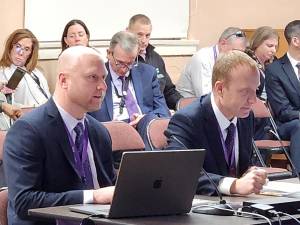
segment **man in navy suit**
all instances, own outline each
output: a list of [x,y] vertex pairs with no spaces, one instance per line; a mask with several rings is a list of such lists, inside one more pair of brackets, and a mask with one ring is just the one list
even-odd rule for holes
[[[111,139],[109,133],[101,124],[86,113],[100,107],[106,89],[105,78],[107,74],[103,61],[97,52],[93,49],[81,46],[66,49],[60,56],[58,62],[58,76],[54,96],[45,104],[16,121],[7,134],[4,146],[4,163],[9,193],[8,219],[10,225],[55,224],[55,221],[44,222],[31,220],[27,215],[28,209],[63,205],[89,203],[110,203],[114,192],[113,184],[115,177],[112,164],[111,149]],[[65,221],[57,221],[57,224],[72,224]]]
[[97,111],[90,114],[100,122],[115,120],[122,120],[127,122],[134,127],[135,127],[142,137],[147,147],[146,128],[149,122],[156,117],[169,117],[169,111],[164,98],[164,97],[160,91],[159,83],[156,74],[157,74],[155,68],[149,65],[142,63],[136,61],[138,55],[139,45],[137,37],[133,34],[125,31],[117,32],[112,38],[107,53],[108,63],[106,64],[108,71],[108,75],[106,79],[107,90],[102,107]]
[[[244,195],[254,193],[259,193],[266,180],[266,171],[251,166],[253,127],[253,114],[250,113],[252,104],[256,102],[256,90],[259,85],[259,75],[256,64],[249,56],[242,52],[236,50],[221,55],[214,66],[212,78],[212,94],[204,96],[190,105],[175,113],[171,119],[168,128],[169,137],[167,149],[183,149],[181,148],[196,149],[202,148],[206,149],[206,155],[203,167],[210,175],[219,188],[222,193],[229,194],[239,194]],[[204,175],[199,178],[199,182],[197,192],[199,194],[211,195],[216,194],[215,188]]]
[[294,162],[297,172],[300,173],[300,123],[299,119],[300,109],[300,85],[299,81],[300,73],[299,75],[300,61],[300,20],[296,20],[289,23],[286,27],[284,33],[286,39],[288,43],[288,51],[284,56],[271,64],[266,69],[266,90],[269,102],[275,115],[275,119],[279,126],[279,133],[282,138],[291,141],[290,150],[291,158]]

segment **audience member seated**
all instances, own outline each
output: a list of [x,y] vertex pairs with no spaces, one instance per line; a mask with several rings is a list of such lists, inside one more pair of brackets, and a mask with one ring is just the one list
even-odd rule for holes
[[300,56],[300,20],[296,20],[289,23],[285,28],[284,34],[288,44],[288,52],[282,57],[266,67],[266,82],[265,82],[268,99],[274,113],[277,124],[278,122],[279,134],[284,140],[290,140],[290,154],[298,173],[300,172],[300,123],[299,119],[300,103],[300,84],[299,80]]
[[76,46],[65,50],[58,59],[58,73],[55,91],[53,97],[47,103],[28,114],[17,120],[7,133],[4,146],[4,166],[9,192],[8,196],[9,200],[8,215],[9,224],[28,225],[42,224],[46,225],[65,224],[79,224],[81,223],[67,223],[67,221],[52,221],[46,222],[36,221],[28,216],[28,209],[65,205],[89,203],[100,203],[104,204],[111,203],[114,190],[113,184],[115,176],[112,164],[112,150],[111,139],[107,130],[103,125],[85,113],[99,108],[106,89],[105,79],[107,72],[103,60],[95,50],[82,46]]
[[20,67],[26,70],[27,72],[22,79],[18,85],[16,89],[12,95],[12,102],[15,103],[21,104],[25,106],[37,106],[45,103],[50,96],[49,89],[47,81],[41,71],[36,68],[37,64],[38,56],[39,45],[38,41],[32,32],[27,29],[19,29],[10,34],[6,42],[4,51],[2,57],[0,61],[0,80],[8,81],[17,67]]
[[156,69],[149,65],[136,62],[139,47],[138,40],[134,34],[124,31],[116,33],[112,38],[107,53],[108,62],[106,64],[108,71],[108,75],[106,79],[107,88],[107,92],[104,98],[104,103],[98,111],[96,111],[90,114],[100,122],[115,120],[122,120],[130,123],[130,125],[134,126],[140,134],[146,146],[146,150],[150,149],[147,139],[147,134],[146,129],[149,122],[156,117],[169,117],[169,111],[164,98],[160,91],[157,76]]
[[[258,67],[260,74],[260,85],[256,92],[257,97],[261,99],[266,101],[267,97],[265,89],[265,65],[272,63],[276,53],[278,46],[278,35],[277,31],[268,26],[264,26],[256,29],[250,40],[250,46],[246,49],[246,53],[257,62]],[[254,140],[268,139],[270,135],[266,133],[265,128],[266,126],[270,126],[269,118],[255,118],[255,131]]]
[[216,60],[220,53],[223,53],[233,49],[244,51],[246,47],[247,41],[244,34],[241,29],[234,27],[230,27],[225,29],[221,35],[217,44],[213,46],[203,48],[198,51],[192,56],[191,60],[185,67],[176,85],[178,92],[184,97],[199,97],[212,91],[211,81],[213,66],[215,64]]
[[87,27],[83,21],[77,19],[73,19],[67,23],[64,29],[61,39],[61,47],[63,52],[68,47],[81,45],[89,47],[89,43],[90,33]]
[[156,68],[157,76],[160,85],[160,89],[164,96],[167,104],[170,109],[176,110],[176,105],[179,99],[182,97],[176,89],[174,84],[172,82],[169,75],[166,70],[164,61],[160,55],[154,50],[155,48],[153,45],[149,44],[150,36],[151,36],[152,28],[151,20],[145,15],[141,14],[137,14],[130,18],[129,23],[127,30],[137,35],[139,42],[139,50],[138,61],[146,63],[151,65]]
[[15,120],[21,116],[22,114],[22,112],[20,108],[16,106],[12,105],[8,103],[4,94],[5,93],[12,93],[11,90],[4,90],[6,89],[5,84],[7,82],[0,82],[0,91],[1,89],[0,96],[0,130],[8,130],[10,126],[12,121],[10,121],[10,119]]
[[[251,107],[256,102],[256,90],[259,85],[259,74],[256,63],[247,55],[243,52],[234,50],[219,56],[213,68],[212,81],[213,88],[211,94],[203,96],[198,100],[174,114],[169,123],[168,132],[170,136],[167,149],[180,149],[184,148],[193,149],[206,149],[206,154],[203,167],[219,187],[220,191],[225,194],[232,194],[247,195],[253,193],[259,193],[266,181],[267,174],[264,170],[251,167],[252,149],[252,143],[254,119]],[[207,177],[203,175],[199,179],[197,194],[211,195],[216,194],[215,188],[209,181]]]

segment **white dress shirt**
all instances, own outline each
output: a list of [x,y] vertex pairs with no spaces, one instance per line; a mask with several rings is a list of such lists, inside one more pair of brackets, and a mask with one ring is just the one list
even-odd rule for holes
[[[63,120],[75,144],[75,142],[76,134],[74,130],[74,129],[78,123],[79,122],[81,122],[85,127],[84,119],[85,121],[85,116],[80,120],[77,119],[67,112],[56,102],[54,98],[53,99]],[[91,169],[94,188],[97,189],[99,188],[99,184],[97,178],[97,173],[96,169],[92,150],[89,139],[88,138],[88,143],[87,150],[90,167]],[[84,195],[84,202],[82,203],[93,203],[93,190],[85,190],[83,191]]]
[[[129,115],[126,106],[124,106],[122,115],[121,113],[120,115],[120,104],[121,98],[118,97],[115,91],[115,86],[117,90],[119,95],[122,95],[122,82],[119,78],[119,75],[113,71],[110,64],[109,63],[109,68],[112,79],[111,83],[112,91],[113,112],[113,120],[118,120],[118,121],[122,120],[126,120],[129,119]],[[137,102],[135,91],[133,85],[132,80],[131,78],[128,87],[128,88],[131,92],[137,104],[137,107],[139,111],[139,114],[143,114],[141,112],[141,110]],[[125,75],[125,77],[128,77],[130,72],[129,70]]]
[[[237,117],[234,117],[230,122],[219,109],[216,104],[214,98],[213,94],[211,94],[211,102],[213,110],[220,128],[224,142],[225,142],[227,135],[227,129],[231,122],[235,124],[235,130],[234,149],[236,168],[237,168],[239,156],[239,143],[237,126]],[[224,177],[220,182],[218,187],[221,192],[225,194],[230,194],[230,188],[232,184],[236,179],[237,178],[228,177]],[[223,151],[227,151],[224,148]]]
[[[23,78],[22,78],[15,91],[13,94],[13,103],[18,103],[25,106],[38,106],[46,102],[51,95],[50,94],[48,84],[46,79],[39,69],[34,69],[31,74],[27,73],[26,72]],[[0,81],[8,81],[17,67],[13,63],[10,67],[2,68],[0,68]],[[35,74],[39,79],[41,88],[43,89],[46,94],[48,98],[45,97],[39,88],[36,82],[32,79],[32,74]],[[23,69],[27,69],[24,66]]]
[[296,65],[300,62],[295,59],[287,52],[287,56],[292,66],[295,73],[297,79],[299,80],[298,71],[298,69]]
[[176,85],[176,87],[180,94],[184,97],[199,97],[205,94],[210,93],[212,89],[211,84],[212,73],[216,58],[219,54],[219,51],[217,45],[214,46],[206,47],[199,50],[192,56],[191,60],[185,67]]

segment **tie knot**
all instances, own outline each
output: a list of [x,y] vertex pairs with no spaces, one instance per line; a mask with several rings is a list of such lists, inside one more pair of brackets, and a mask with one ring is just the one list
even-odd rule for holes
[[228,133],[232,133],[233,132],[235,128],[235,124],[234,123],[230,123],[230,124],[227,128]]
[[75,132],[77,136],[81,136],[83,133],[84,128],[82,123],[80,122],[78,123],[77,124],[74,129]]
[[125,80],[125,76],[119,76],[118,79],[119,79],[123,82]]

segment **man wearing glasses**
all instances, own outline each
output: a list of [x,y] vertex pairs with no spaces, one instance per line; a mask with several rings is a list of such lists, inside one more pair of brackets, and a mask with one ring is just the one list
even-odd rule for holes
[[169,117],[169,111],[164,98],[164,97],[160,91],[160,87],[158,81],[155,68],[149,65],[137,61],[137,57],[139,49],[139,45],[137,37],[133,34],[125,31],[117,32],[112,38],[107,53],[108,62],[106,64],[108,75],[106,79],[107,90],[102,107],[97,111],[91,113],[91,115],[101,122],[116,120],[121,120],[127,122],[137,129],[144,141],[147,149],[146,127],[151,120],[156,117]]
[[190,62],[186,65],[176,86],[180,94],[184,97],[199,97],[212,91],[211,80],[212,74],[212,70],[217,58],[220,53],[224,53],[234,49],[244,51],[247,45],[247,41],[244,32],[239,28],[233,27],[229,27],[225,29],[221,35],[217,44],[213,46],[207,47],[201,49],[193,55]]
[[300,20],[294,20],[285,27],[284,34],[288,44],[288,50],[285,55],[266,67],[265,73],[266,77],[265,83],[268,100],[275,115],[275,118],[279,125],[279,135],[285,140],[291,140],[290,151],[291,157],[295,165],[298,174],[300,171],[300,120],[299,122],[300,114]]

